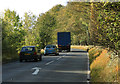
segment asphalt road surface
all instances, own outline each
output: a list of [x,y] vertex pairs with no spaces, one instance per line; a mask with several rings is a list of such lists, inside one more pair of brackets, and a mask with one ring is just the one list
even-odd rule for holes
[[87,52],[82,50],[76,49],[72,49],[71,52],[61,52],[59,56],[50,55],[48,56],[43,56],[42,59],[43,57],[42,61],[34,62],[22,62],[20,63],[19,61],[6,64],[3,64],[2,69],[2,81],[5,82],[87,82],[88,72],[88,57]]

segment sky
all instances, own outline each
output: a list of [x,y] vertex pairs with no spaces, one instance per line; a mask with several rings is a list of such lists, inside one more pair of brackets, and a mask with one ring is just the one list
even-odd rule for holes
[[54,6],[58,4],[65,5],[63,6],[67,5],[67,1],[69,0],[1,0],[0,3],[0,12],[4,12],[5,9],[15,10],[17,13],[18,15],[19,13],[20,17],[23,17],[25,12],[31,12],[36,15],[38,16],[39,14],[44,13],[50,9]]

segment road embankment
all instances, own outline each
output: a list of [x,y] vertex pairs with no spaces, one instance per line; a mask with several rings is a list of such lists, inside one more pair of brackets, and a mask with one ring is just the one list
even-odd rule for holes
[[120,82],[119,80],[120,76],[120,72],[118,72],[120,69],[120,64],[118,63],[120,59],[115,53],[107,48],[105,48],[98,46],[93,46],[95,47],[91,46],[72,46],[72,48],[82,49],[85,50],[90,50],[88,51],[89,55],[90,67],[91,74],[90,72],[91,80],[89,81],[94,82]]

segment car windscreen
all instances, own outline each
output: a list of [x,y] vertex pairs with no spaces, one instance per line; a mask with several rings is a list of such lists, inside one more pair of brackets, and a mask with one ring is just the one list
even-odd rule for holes
[[34,47],[23,47],[21,51],[33,51],[34,49]]

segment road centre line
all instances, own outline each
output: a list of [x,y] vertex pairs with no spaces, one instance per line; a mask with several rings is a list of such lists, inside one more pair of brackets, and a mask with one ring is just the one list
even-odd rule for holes
[[62,58],[63,57],[59,57],[59,58],[56,59],[58,60]]
[[[47,63],[44,65],[48,65],[52,63],[53,62],[55,61],[51,61]],[[61,59],[63,57],[67,55],[63,55],[63,56],[56,59],[57,60]]]
[[49,62],[44,65],[49,65],[50,64],[55,61],[51,61]]

